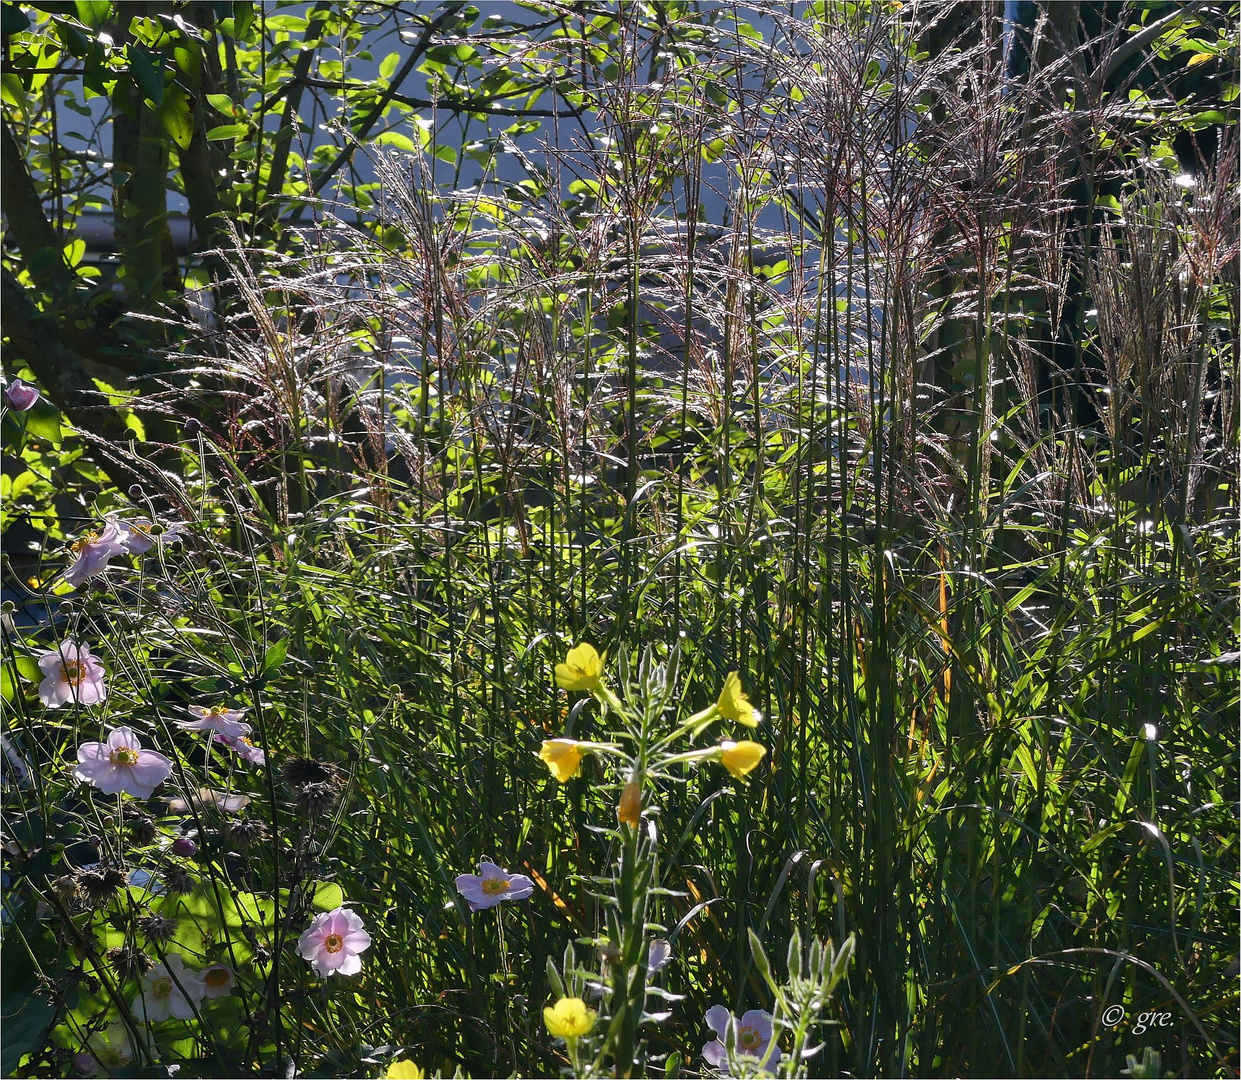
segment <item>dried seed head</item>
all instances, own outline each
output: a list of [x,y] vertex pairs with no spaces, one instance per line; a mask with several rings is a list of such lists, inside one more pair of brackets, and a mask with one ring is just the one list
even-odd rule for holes
[[243,817],[231,823],[227,830],[227,838],[238,850],[246,851],[264,842],[269,835],[265,823],[257,819]]
[[307,783],[298,789],[296,795],[296,802],[299,809],[309,817],[316,817],[331,811],[335,804],[340,793],[338,786],[333,783]]
[[106,868],[102,870],[93,870],[81,871],[77,876],[78,889],[90,905],[97,908],[102,907],[109,903],[126,883],[125,875],[116,868]]
[[286,783],[296,791],[308,785],[323,784],[334,785],[338,791],[341,784],[340,768],[335,764],[301,756],[294,756],[287,759],[282,766],[282,774]]
[[164,944],[171,940],[175,934],[177,924],[176,920],[167,918],[161,915],[152,913],[138,918],[136,922],[137,928],[149,941]]
[[140,979],[144,975],[152,968],[153,962],[149,956],[141,950],[128,946],[119,946],[108,951],[106,957],[109,963],[123,979],[130,980]]
[[187,894],[193,891],[195,884],[195,880],[186,867],[178,863],[170,863],[163,872],[162,879],[168,894],[174,896]]
[[158,832],[155,820],[147,815],[140,815],[129,822],[128,826],[130,835],[134,843],[139,846],[149,845],[155,838]]
[[78,877],[72,874],[68,874],[56,878],[50,881],[51,889],[62,902],[68,905],[74,904],[80,897]]

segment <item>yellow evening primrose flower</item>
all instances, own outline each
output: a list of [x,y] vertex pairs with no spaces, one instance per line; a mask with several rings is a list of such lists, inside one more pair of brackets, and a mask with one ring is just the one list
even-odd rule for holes
[[403,1059],[393,1062],[389,1067],[386,1076],[386,1080],[425,1080],[427,1074],[418,1065],[408,1059]]
[[766,752],[765,747],[753,741],[743,740],[739,742],[727,741],[721,744],[718,759],[734,777],[743,780],[758,764]]
[[568,691],[583,690],[592,692],[600,688],[602,677],[603,660],[592,645],[583,642],[570,650],[564,662],[556,665],[555,672],[556,683],[560,688]]
[[759,711],[753,707],[742,688],[738,673],[734,671],[728,674],[717,703],[719,713],[730,720],[752,728],[756,727],[761,717]]
[[578,774],[583,756],[581,744],[574,740],[566,739],[543,740],[539,756],[547,765],[552,774],[559,782],[563,783]]
[[575,1039],[587,1034],[593,1029],[597,1016],[596,1012],[588,1008],[583,1000],[577,997],[566,997],[561,999],[553,1006],[544,1007],[543,1015],[546,1028],[552,1036],[568,1040]]

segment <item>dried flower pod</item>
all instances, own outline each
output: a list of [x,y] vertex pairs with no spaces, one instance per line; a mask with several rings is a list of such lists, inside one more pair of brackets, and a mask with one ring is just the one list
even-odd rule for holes
[[173,896],[189,894],[194,889],[196,882],[188,869],[178,863],[170,863],[163,872],[162,877],[166,892]]
[[617,811],[618,822],[636,830],[640,820],[642,807],[642,796],[640,784],[631,779],[623,788]]
[[139,949],[128,946],[119,946],[108,951],[106,955],[107,961],[122,978],[128,980],[134,980],[142,978],[153,966],[153,962],[147,954]]
[[176,919],[170,919],[158,914],[153,913],[137,918],[136,923],[137,929],[150,941],[164,944],[171,940],[175,935],[177,924]]
[[108,904],[126,883],[126,876],[117,868],[105,868],[78,872],[77,879],[78,889],[92,907],[99,908]]
[[231,823],[227,830],[227,838],[239,851],[247,851],[264,842],[268,837],[268,831],[265,824],[261,820],[243,817]]

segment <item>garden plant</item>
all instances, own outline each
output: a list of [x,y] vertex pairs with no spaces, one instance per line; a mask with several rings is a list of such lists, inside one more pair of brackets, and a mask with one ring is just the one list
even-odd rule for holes
[[1,1073],[18,1077],[1236,1076],[1238,1067],[1238,265],[1238,4],[1157,0],[508,3],[79,2],[2,4],[2,207],[3,848]]

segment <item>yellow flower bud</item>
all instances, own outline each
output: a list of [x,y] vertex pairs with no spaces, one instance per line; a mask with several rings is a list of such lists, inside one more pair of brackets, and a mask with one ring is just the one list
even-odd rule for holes
[[766,748],[755,742],[744,740],[739,742],[727,741],[721,744],[718,759],[734,777],[743,780],[758,764],[766,752]]
[[418,1065],[406,1058],[395,1062],[390,1065],[386,1074],[386,1080],[425,1080],[426,1074]]
[[582,643],[569,651],[564,662],[556,665],[555,672],[556,684],[566,691],[583,690],[592,692],[600,688],[602,680],[602,659],[592,645]]
[[552,1036],[568,1040],[575,1039],[587,1034],[593,1029],[597,1016],[596,1012],[588,1008],[582,998],[566,997],[561,999],[553,1006],[544,1007],[543,1015],[546,1028]]
[[761,713],[753,707],[742,689],[738,673],[730,672],[727,676],[717,703],[718,713],[731,720],[751,728],[756,727],[761,717]]
[[583,756],[580,744],[574,740],[566,739],[544,740],[539,756],[547,765],[552,774],[559,782],[563,783],[578,774]]
[[631,779],[623,788],[617,811],[618,822],[633,828],[637,829],[640,819],[642,807],[641,786]]

